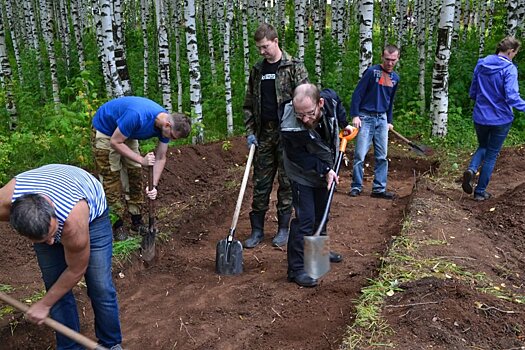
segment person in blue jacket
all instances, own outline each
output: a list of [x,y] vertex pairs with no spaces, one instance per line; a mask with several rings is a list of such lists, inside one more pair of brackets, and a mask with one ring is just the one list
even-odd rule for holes
[[[141,166],[153,166],[153,180],[154,190],[146,191],[149,198],[153,200],[157,197],[157,186],[166,162],[166,155],[169,141],[186,137],[190,134],[191,124],[189,118],[180,113],[169,114],[167,110],[152,100],[143,97],[133,96],[126,96],[114,99],[104,104],[97,110],[92,122],[95,135],[93,139],[93,151],[100,178],[103,185],[112,214],[116,216],[116,220],[113,225],[113,233],[116,240],[125,240],[128,236],[128,229],[124,227],[124,220],[126,204],[131,218],[131,231],[138,232],[143,225],[141,211],[143,200],[142,190],[143,186]],[[139,150],[139,140],[144,140],[155,137],[160,140],[155,153],[151,152],[142,157]],[[128,178],[121,178],[121,169],[126,169]],[[123,193],[123,188],[129,189],[129,197]]]
[[352,123],[354,127],[360,128],[356,141],[353,166],[353,178],[349,195],[355,197],[361,194],[363,186],[364,160],[373,141],[374,148],[375,168],[371,196],[377,198],[394,199],[394,193],[386,191],[388,167],[387,153],[388,141],[388,131],[393,129],[392,119],[393,103],[399,80],[399,75],[393,71],[399,59],[399,49],[393,45],[386,45],[382,54],[382,63],[369,67],[364,73],[352,95],[350,110],[350,114],[353,118]]
[[[519,92],[517,67],[511,62],[517,54],[521,45],[520,41],[513,37],[506,37],[499,42],[496,49],[496,54],[490,55],[479,60],[474,70],[474,74],[469,93],[471,99],[475,101],[473,113],[473,120],[478,142],[478,147],[471,159],[469,166],[463,175],[462,188],[468,195],[474,193],[474,200],[481,201],[489,199],[492,195],[486,191],[489,182],[499,153],[511,127],[514,118],[513,108],[525,112],[525,101],[520,96]],[[481,165],[481,169],[475,190],[473,184],[474,178]]]

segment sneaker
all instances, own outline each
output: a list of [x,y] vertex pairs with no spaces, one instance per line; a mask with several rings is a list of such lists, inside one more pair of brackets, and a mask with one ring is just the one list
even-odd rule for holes
[[472,181],[474,177],[474,173],[472,170],[468,169],[463,173],[462,187],[463,191],[468,194],[472,194],[473,190],[473,186]]
[[113,236],[115,241],[123,241],[127,239],[128,237],[128,233],[125,229],[124,226],[120,226],[118,227],[113,229]]
[[487,200],[493,196],[489,193],[485,191],[486,192],[480,193],[475,193],[474,196],[474,200],[477,201],[482,201]]
[[354,188],[347,194],[352,197],[356,197],[359,196],[361,192],[356,188]]
[[389,200],[393,200],[396,197],[394,193],[386,191],[382,192],[373,192],[371,193],[371,197],[376,198],[380,198]]

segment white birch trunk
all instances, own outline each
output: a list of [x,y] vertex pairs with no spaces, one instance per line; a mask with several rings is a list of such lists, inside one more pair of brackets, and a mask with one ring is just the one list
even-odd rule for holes
[[437,14],[441,5],[441,0],[429,0],[427,10],[428,25],[427,46],[427,57],[431,55],[433,51],[433,41],[435,29]]
[[242,29],[243,51],[244,75],[245,88],[248,84],[250,72],[250,46],[248,28],[248,17],[247,8],[248,0],[242,0],[242,8],[241,12],[242,20]]
[[463,27],[462,38],[462,42],[465,42],[467,39],[468,31],[470,23],[470,0],[465,0],[465,4],[463,12]]
[[65,57],[66,65],[66,80],[69,80],[69,78],[71,67],[70,49],[71,45],[70,40],[70,29],[67,15],[69,12],[67,7],[67,3],[63,0],[60,0],[58,4],[59,9],[59,13],[58,13],[61,24],[62,32],[61,30],[60,36],[62,40],[63,44],[63,52]]
[[210,61],[210,67],[213,81],[217,81],[217,72],[215,58],[215,51],[213,33],[213,20],[215,16],[213,12],[214,6],[212,6],[214,0],[206,0],[207,4],[205,11],[206,15],[206,25],[208,41],[208,49]]
[[359,30],[360,53],[359,62],[359,77],[361,77],[365,70],[371,65],[373,57],[372,44],[373,15],[373,7],[374,3],[373,0],[359,0],[359,4],[358,15],[360,25]]
[[390,18],[391,18],[389,5],[390,1],[391,0],[382,0],[380,10],[381,10],[380,25],[382,36],[383,45],[386,45],[388,43],[390,35],[389,34]]
[[455,2],[455,7],[454,22],[453,27],[452,40],[453,42],[457,42],[459,38],[460,26],[461,3],[461,1],[460,0]]
[[453,28],[454,12],[454,0],[444,0],[441,10],[435,59],[434,64],[432,86],[433,92],[432,127],[432,136],[444,137],[447,133],[448,109],[448,87],[449,75],[448,70],[451,46],[451,36]]
[[24,8],[24,14],[26,29],[27,40],[31,45],[35,53],[38,65],[38,76],[41,94],[44,99],[48,98],[47,97],[47,92],[46,90],[42,56],[40,52],[40,46],[39,44],[36,26],[36,22],[34,14],[35,12],[31,1],[23,1]]
[[223,55],[224,61],[225,91],[227,126],[227,130],[228,136],[232,136],[234,131],[233,124],[232,96],[232,91],[230,71],[230,46],[231,26],[233,19],[233,5],[231,1],[228,1],[226,7],[226,12],[225,29],[224,36]]
[[78,60],[79,68],[81,72],[86,69],[85,64],[85,59],[83,42],[82,37],[82,28],[80,22],[79,9],[77,0],[71,0],[71,14],[74,34],[75,36],[76,45],[78,56]]
[[100,25],[100,36],[102,43],[102,47],[98,49],[103,50],[105,59],[102,64],[107,67],[106,73],[108,79],[111,84],[112,92],[111,97],[120,97],[124,95],[124,93],[117,70],[114,51],[115,45],[113,37],[113,25],[112,21],[110,0],[98,0],[100,5],[99,9],[100,11],[99,15]]
[[166,25],[166,12],[164,4],[162,0],[155,0],[156,18],[157,32],[158,36],[157,40],[159,53],[158,54],[158,66],[159,86],[162,96],[163,105],[168,111],[172,111],[171,87],[170,72],[170,61],[169,50],[168,33]]
[[125,40],[123,32],[122,9],[122,0],[112,0],[113,4],[112,9],[113,24],[114,30],[114,40],[115,46],[114,50],[115,62],[121,85],[124,95],[132,95],[132,89],[126,57]]
[[507,0],[507,19],[506,34],[509,36],[515,36],[517,31],[518,23],[518,12],[517,14],[518,6],[518,1],[516,0]]
[[180,2],[176,0],[173,14],[174,30],[175,44],[175,65],[177,85],[177,111],[182,114],[183,110],[183,103],[182,99],[183,95],[183,85],[181,72],[180,41],[180,26],[181,10]]
[[149,80],[149,50],[148,31],[149,9],[149,4],[148,0],[140,0],[141,8],[141,29],[144,49],[143,56],[143,91],[144,96],[148,96],[149,88],[148,90]]
[[418,83],[418,88],[420,99],[420,114],[423,115],[426,110],[426,100],[425,85],[426,63],[426,25],[427,21],[426,10],[426,0],[418,0],[418,10],[417,27],[418,59],[419,70]]
[[314,7],[313,11],[314,21],[314,34],[315,56],[315,74],[317,82],[317,86],[320,88],[322,85],[322,77],[321,44],[321,36],[322,24],[321,22],[322,16],[320,12],[322,11],[320,7],[324,5],[324,0],[314,0]]
[[480,29],[479,48],[479,52],[478,56],[481,57],[483,56],[485,43],[486,29],[486,22],[487,4],[487,0],[482,0],[480,4],[481,6],[480,23],[479,27]]
[[299,60],[304,60],[305,44],[305,20],[306,4],[306,0],[296,0],[296,7],[295,7],[297,11],[295,15],[296,39],[298,47],[297,56]]
[[19,46],[20,34],[15,29],[13,10],[12,1],[14,0],[6,0],[5,5],[6,3],[6,11],[8,20],[9,30],[11,35],[11,39],[17,67],[18,78],[21,86],[24,82],[24,78],[20,53]]
[[186,37],[187,55],[189,64],[190,86],[190,96],[191,108],[192,122],[195,126],[196,134],[193,138],[193,143],[204,143],[204,138],[201,86],[200,80],[201,76],[200,69],[198,51],[198,46],[196,33],[195,10],[195,0],[185,0],[185,11]]
[[494,0],[489,0],[488,11],[488,17],[487,32],[490,33],[491,33],[493,25],[494,9]]
[[5,93],[5,104],[9,117],[9,130],[15,130],[18,124],[18,114],[14,97],[13,88],[13,79],[11,67],[9,60],[7,47],[6,42],[6,37],[3,20],[4,12],[1,5],[0,8],[0,61],[2,80],[4,85]]
[[56,56],[55,51],[53,33],[53,26],[51,14],[49,11],[47,0],[39,0],[40,8],[42,30],[45,43],[48,55],[50,70],[52,90],[53,100],[55,104],[55,108],[58,109],[60,102],[58,79],[57,68]]

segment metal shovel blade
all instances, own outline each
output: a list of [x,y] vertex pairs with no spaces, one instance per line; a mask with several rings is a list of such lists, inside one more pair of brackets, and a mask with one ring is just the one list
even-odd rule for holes
[[228,238],[221,240],[217,243],[216,252],[216,273],[223,275],[237,275],[243,273],[243,257],[242,252],[243,248],[241,242],[233,239],[230,242]]
[[317,279],[325,275],[330,269],[330,257],[329,236],[312,236],[304,236],[304,267],[307,274],[312,278]]
[[155,238],[157,233],[157,229],[154,229],[150,230],[143,236],[141,244],[141,254],[144,261],[148,262],[152,261],[155,257]]

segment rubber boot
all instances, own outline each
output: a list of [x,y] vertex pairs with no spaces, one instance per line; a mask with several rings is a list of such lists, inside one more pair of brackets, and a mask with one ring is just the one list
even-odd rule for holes
[[244,243],[244,247],[250,249],[255,247],[263,240],[264,236],[264,226],[265,212],[252,212],[249,214],[250,216],[251,227],[252,231],[250,236]]
[[278,230],[272,241],[273,246],[277,247],[281,247],[287,244],[289,235],[289,227],[291,215],[291,213],[286,213],[288,214],[279,214],[278,217]]
[[148,229],[145,225],[142,219],[142,216],[139,214],[133,215],[132,213],[131,218],[131,224],[130,231],[134,234],[142,234],[148,230]]

